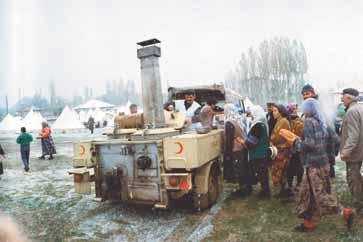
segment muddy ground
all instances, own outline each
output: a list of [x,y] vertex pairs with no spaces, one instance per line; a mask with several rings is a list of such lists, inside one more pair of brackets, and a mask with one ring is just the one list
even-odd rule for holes
[[[154,210],[147,207],[140,207],[111,203],[100,203],[93,201],[94,195],[81,196],[74,192],[73,178],[66,173],[71,167],[72,143],[81,138],[90,137],[86,132],[69,134],[55,134],[54,138],[58,153],[53,161],[36,159],[40,154],[40,145],[37,139],[32,145],[31,150],[30,173],[23,173],[19,150],[15,142],[16,135],[0,135],[0,142],[5,148],[8,154],[5,163],[5,174],[1,176],[0,185],[0,210],[14,218],[21,227],[25,235],[35,242],[82,241],[253,241],[363,241],[363,221],[359,217],[352,233],[346,233],[341,219],[331,216],[324,219],[320,227],[314,232],[302,235],[291,231],[293,226],[299,222],[294,213],[294,202],[284,203],[274,198],[260,202],[254,195],[248,198],[238,198],[230,196],[234,186],[226,185],[223,193],[218,203],[209,210],[201,213],[193,213],[186,200],[174,205],[175,208],[166,211]],[[341,200],[346,204],[351,204],[351,198],[344,180],[344,167],[343,163],[338,163],[338,176],[335,180],[336,189]],[[101,137],[100,130],[93,137]]]
[[[105,202],[101,203],[93,201],[94,195],[79,195],[74,192],[73,183],[73,177],[68,175],[67,171],[71,168],[72,143],[81,138],[89,138],[89,133],[79,134],[61,134],[53,136],[57,151],[55,159],[50,161],[36,159],[42,154],[38,139],[31,145],[30,173],[25,173],[22,168],[19,149],[15,142],[16,135],[0,135],[0,141],[7,153],[7,157],[4,162],[5,174],[1,176],[0,185],[0,211],[12,216],[22,228],[25,235],[35,242],[50,241],[48,242],[69,241],[159,241],[197,241],[202,239],[207,235],[203,221],[206,217],[214,216],[220,205],[215,206],[212,210],[195,214],[185,200],[173,205],[178,208],[166,211],[154,210],[148,207],[137,207],[128,205]],[[219,203],[229,194],[229,189],[225,190]],[[100,131],[92,137],[100,137]],[[211,224],[207,223],[207,229],[211,228]]]

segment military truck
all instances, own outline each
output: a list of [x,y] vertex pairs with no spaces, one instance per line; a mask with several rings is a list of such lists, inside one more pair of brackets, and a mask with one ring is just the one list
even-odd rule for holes
[[[124,116],[115,119],[115,128],[105,133],[105,139],[82,140],[74,144],[73,168],[69,173],[74,176],[75,189],[77,193],[90,194],[94,183],[96,198],[101,201],[112,200],[135,204],[144,204],[159,208],[165,209],[169,207],[171,201],[187,196],[195,209],[204,209],[209,207],[217,201],[222,188],[222,177],[223,129],[213,129],[207,133],[201,134],[194,131],[185,129],[182,113],[175,112],[173,118],[182,120],[179,122],[168,122],[169,118],[163,108],[158,59],[161,55],[158,39],[153,39],[138,43],[139,47],[137,54],[141,62],[141,71],[143,103],[144,114]],[[243,107],[242,97],[220,85],[205,86],[181,88],[169,88],[169,101],[183,100],[185,92],[193,90],[197,97],[197,101],[203,104],[208,97],[212,96],[216,98],[221,106],[226,102],[235,102]],[[134,126],[124,125],[131,120],[137,120]]]

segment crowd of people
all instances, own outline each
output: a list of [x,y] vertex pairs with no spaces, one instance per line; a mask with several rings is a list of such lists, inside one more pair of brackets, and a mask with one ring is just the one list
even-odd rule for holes
[[[257,195],[262,199],[267,199],[271,197],[270,181],[269,174],[271,174],[271,182],[277,192],[272,196],[284,202],[296,201],[298,217],[304,219],[302,223],[295,227],[295,231],[304,232],[314,230],[318,225],[322,216],[330,214],[340,214],[344,218],[347,228],[351,228],[354,216],[363,212],[363,180],[360,172],[363,158],[363,105],[358,104],[359,92],[353,88],[343,89],[341,100],[345,107],[345,113],[341,128],[337,129],[333,122],[328,122],[326,115],[322,109],[318,96],[312,86],[308,84],[302,88],[301,94],[303,100],[300,110],[302,114],[298,114],[299,109],[297,103],[290,103],[286,105],[274,103],[267,103],[267,115],[261,106],[253,106],[247,111],[248,123],[234,104],[225,104],[224,109],[224,128],[225,138],[224,161],[224,177],[226,181],[239,183],[239,190],[233,193],[238,196],[247,196],[252,194],[254,185],[260,182],[261,190]],[[202,107],[196,100],[195,94],[191,92],[185,94],[184,103],[178,108],[186,113],[186,126],[193,127],[200,125],[204,127],[213,127],[213,116],[219,111],[216,100],[211,99]],[[354,208],[344,207],[338,200],[331,187],[331,179],[335,177],[335,159],[340,152],[340,159],[346,163],[348,185],[354,200]],[[175,111],[175,103],[166,103],[164,107],[166,111]]]
[[[352,226],[354,216],[363,212],[363,180],[360,172],[363,158],[363,105],[358,104],[359,92],[353,88],[343,89],[341,100],[345,107],[345,113],[341,128],[337,130],[328,123],[321,107],[318,96],[312,86],[308,84],[303,87],[301,94],[303,100],[300,110],[302,114],[298,115],[298,106],[295,102],[285,105],[273,103],[267,103],[267,113],[259,106],[251,106],[247,113],[249,123],[234,104],[226,104],[223,109],[219,108],[215,99],[209,99],[203,107],[195,101],[196,97],[194,93],[186,93],[185,99],[180,108],[185,112],[185,126],[197,125],[212,128],[215,115],[223,111],[224,115],[225,146],[224,153],[224,180],[239,183],[239,190],[234,194],[240,196],[248,196],[252,194],[254,185],[260,183],[261,189],[257,196],[262,199],[268,199],[272,196],[285,202],[296,200],[298,217],[303,219],[302,223],[294,228],[298,231],[303,232],[310,231],[316,228],[322,216],[329,214],[340,214],[344,219],[348,228]],[[340,152],[340,159],[346,163],[347,182],[354,201],[354,208],[344,207],[338,200],[331,187],[331,179],[335,177],[335,158]],[[41,139],[42,155],[39,159],[52,159],[56,152],[50,129],[47,123],[43,122],[39,137]],[[25,172],[29,171],[29,163],[30,145],[34,138],[26,131],[26,127],[21,127],[21,133],[16,141],[20,146],[20,150]],[[176,108],[176,103],[166,103],[164,107],[166,111],[173,112]],[[130,108],[130,114],[137,114],[137,106],[133,104]],[[276,189],[270,189],[270,179],[272,184]],[[4,152],[0,148],[0,155],[5,156]],[[91,119],[89,126],[93,127]],[[277,190],[276,194],[271,193]]]
[[[363,211],[363,181],[360,173],[363,157],[363,105],[358,104],[359,91],[352,88],[344,89],[342,93],[342,101],[345,107],[345,114],[341,130],[337,134],[334,126],[332,127],[327,121],[313,86],[306,84],[301,92],[303,100],[301,107],[302,114],[298,115],[298,106],[294,102],[287,105],[272,103],[267,103],[267,114],[258,106],[252,107],[247,114],[251,120],[247,133],[244,130],[245,124],[233,105],[229,104],[225,105],[225,143],[224,176],[227,181],[236,181],[240,184],[240,188],[235,194],[239,196],[249,196],[253,190],[253,185],[261,183],[261,191],[258,196],[265,199],[270,198],[272,194],[269,183],[269,168],[271,176],[272,185],[278,188],[275,197],[285,202],[296,200],[298,217],[303,219],[303,223],[295,227],[296,231],[304,232],[313,230],[317,227],[321,217],[328,214],[338,214],[342,215],[349,230],[352,225],[354,215]],[[331,180],[335,175],[335,159],[339,152],[342,161],[346,163],[348,185],[354,200],[354,208],[348,208],[341,205],[331,187]]]

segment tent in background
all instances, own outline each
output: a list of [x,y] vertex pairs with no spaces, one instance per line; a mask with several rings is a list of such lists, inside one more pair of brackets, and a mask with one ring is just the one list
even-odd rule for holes
[[53,123],[52,129],[57,130],[64,130],[77,129],[81,129],[85,128],[83,124],[80,121],[77,114],[73,111],[67,106],[63,109],[63,110],[61,114],[57,119],[54,124]]
[[81,110],[78,115],[79,116],[79,120],[83,123],[84,123],[88,121],[87,116],[87,112],[86,112],[83,110]]
[[78,110],[87,110],[99,108],[100,109],[111,109],[115,107],[115,105],[101,101],[94,99],[87,101],[86,103],[78,106],[73,109]]
[[0,126],[0,131],[14,131],[19,129],[20,123],[21,118],[19,117],[15,117],[10,114],[7,114],[5,118],[1,121]]
[[105,113],[99,108],[96,108],[93,114],[93,116],[95,120],[95,122],[100,122],[102,123],[105,117]]
[[39,112],[34,112],[32,108],[25,117],[20,121],[19,126],[22,127],[27,127],[25,128],[29,131],[39,130],[42,128],[41,123],[45,121],[46,121]]

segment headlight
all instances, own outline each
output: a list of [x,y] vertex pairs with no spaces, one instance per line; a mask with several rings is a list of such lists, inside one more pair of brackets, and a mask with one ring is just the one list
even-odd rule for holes
[[146,169],[151,167],[152,163],[152,161],[150,157],[146,156],[140,156],[137,160],[137,164],[138,168],[142,169]]

